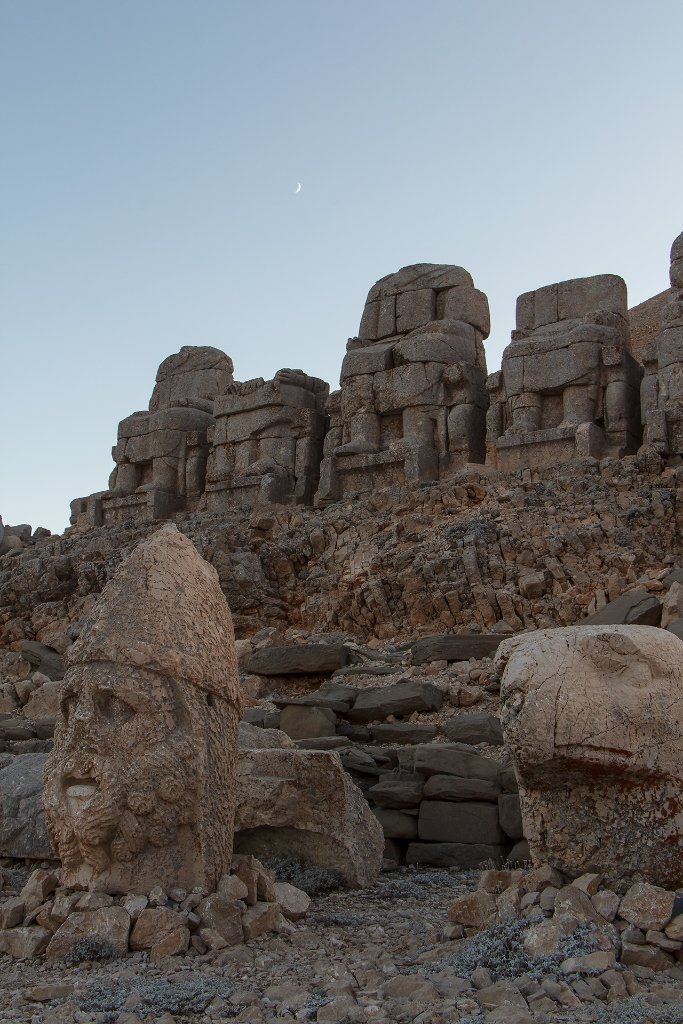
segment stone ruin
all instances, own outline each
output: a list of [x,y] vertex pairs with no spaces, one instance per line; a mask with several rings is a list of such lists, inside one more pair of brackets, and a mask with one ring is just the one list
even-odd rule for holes
[[644,431],[644,444],[653,448],[662,456],[683,456],[683,233],[674,240],[671,251],[670,274],[671,292],[662,313],[661,330],[656,339],[644,348],[643,355],[645,374],[641,391],[642,415]]
[[385,486],[418,485],[451,477],[471,464],[505,472],[558,466],[577,458],[620,459],[644,449],[657,459],[683,456],[683,236],[678,237],[671,251],[671,289],[658,338],[643,349],[644,369],[631,353],[626,288],[620,276],[604,275],[559,282],[519,296],[516,323],[500,369],[487,377],[484,342],[490,331],[488,300],[461,266],[415,264],[379,280],[368,293],[358,335],[348,341],[339,391],[297,369],[281,369],[272,380],[233,381],[233,360],[215,348],[189,346],[162,362],[148,412],[136,412],[120,423],[109,490],[72,501],[71,522],[83,529],[117,522],[165,519],[180,511],[220,512],[242,504],[324,505]]
[[522,295],[517,300],[516,329],[504,353],[501,371],[490,376],[487,385],[491,398],[487,426],[489,463],[504,471],[556,465],[578,457],[619,458],[637,451],[640,438],[638,398],[642,369],[630,354],[626,286],[621,277],[605,275],[556,283]]
[[355,492],[369,490],[379,486],[435,480],[468,462],[483,462],[486,401],[486,364],[483,343],[490,330],[488,299],[474,287],[470,273],[458,266],[417,264],[381,279],[368,293],[358,337],[349,340],[341,374],[341,391],[329,400],[330,423],[316,504],[325,504]]
[[73,501],[71,505],[72,522],[79,520],[85,525],[94,526],[122,521],[132,517],[139,519],[163,519],[178,512],[195,508],[204,491],[208,453],[208,429],[214,425],[213,407],[215,396],[232,382],[233,364],[230,358],[216,348],[187,346],[163,361],[159,368],[148,411],[134,412],[119,423],[117,443],[111,451],[116,465],[109,481],[109,490]]
[[231,616],[214,569],[201,558],[191,542],[169,524],[135,549],[107,585],[89,624],[69,651],[53,751],[46,766],[45,804],[48,827],[62,863],[62,884],[112,893],[148,893],[154,886],[213,889],[231,864],[237,788],[236,783],[237,737],[241,705]]
[[206,506],[208,511],[220,511],[227,505],[251,502],[311,504],[317,485],[326,425],[325,403],[330,387],[322,380],[308,376],[299,370],[283,369],[268,383],[261,378],[241,383],[231,383],[214,403],[215,425],[211,432],[212,445],[206,480]]

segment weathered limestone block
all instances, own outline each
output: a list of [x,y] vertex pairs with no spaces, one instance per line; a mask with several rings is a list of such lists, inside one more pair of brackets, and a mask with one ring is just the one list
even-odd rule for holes
[[350,493],[384,485],[422,482],[439,478],[469,462],[483,462],[486,406],[484,339],[490,330],[487,296],[474,288],[469,273],[458,267],[422,264],[408,267],[377,282],[368,295],[358,337],[349,340],[341,374],[341,393],[329,397],[330,435],[325,444],[316,504],[324,504]]
[[191,542],[170,525],[152,535],[123,562],[102,593],[91,620],[69,652],[55,745],[46,765],[44,797],[47,825],[63,865],[63,883],[111,892],[148,893],[154,886],[211,889],[230,866],[236,793],[235,778],[240,701],[231,617],[214,569],[202,560]]
[[636,451],[640,438],[638,398],[642,370],[629,352],[629,330],[625,282],[612,274],[561,282],[519,296],[517,303],[517,322],[511,343],[503,353],[502,370],[487,380],[491,403],[487,417],[487,461],[502,470],[513,470],[529,466],[553,466],[576,457],[619,457]]
[[505,640],[497,653],[497,671],[503,672],[501,717],[506,740],[512,751],[518,776],[524,831],[535,864],[546,862],[572,877],[591,871],[602,875],[607,885],[635,875],[671,889],[679,885],[683,874],[683,672],[679,639],[663,630],[646,626],[574,626],[552,630],[541,630]]
[[278,855],[298,856],[310,863],[339,871],[345,884],[350,887],[362,887],[372,883],[379,875],[384,845],[383,832],[362,795],[349,778],[335,753],[306,750],[266,749],[240,752],[238,784],[239,795],[235,826],[235,849],[241,853],[250,853],[263,860]]
[[220,350],[206,346],[186,346],[160,364],[148,411],[137,411],[121,421],[118,428],[117,445],[111,450],[116,466],[110,477],[109,490],[71,502],[71,523],[84,528],[120,521],[132,517],[139,519],[161,519],[180,511],[196,508],[205,488],[207,459],[209,454],[208,430],[214,425],[213,406],[215,397],[232,383],[233,361]]
[[671,250],[670,273],[671,290],[668,294],[668,300],[662,310],[660,331],[655,340],[643,349],[642,357],[645,365],[645,375],[641,389],[641,412],[644,430],[643,445],[654,449],[661,455],[672,456],[683,456],[683,233],[675,239]]
[[311,503],[318,483],[320,462],[327,421],[325,406],[330,387],[321,379],[309,377],[300,370],[282,369],[268,383],[260,378],[248,382],[230,384],[215,404],[216,425],[211,434],[213,444],[207,471],[207,507],[209,511],[219,511],[230,505],[256,501],[287,504]]

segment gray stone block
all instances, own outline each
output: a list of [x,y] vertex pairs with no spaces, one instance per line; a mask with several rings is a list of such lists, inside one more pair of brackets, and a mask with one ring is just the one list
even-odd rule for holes
[[442,731],[450,741],[471,744],[485,743],[491,745],[502,745],[503,739],[500,721],[497,717],[491,714],[482,712],[475,712],[467,714],[455,716],[442,726]]
[[501,794],[498,799],[498,803],[499,819],[501,827],[507,836],[513,840],[520,840],[524,838],[524,834],[519,797],[517,794]]
[[47,755],[42,753],[13,755],[0,770],[0,856],[30,859],[56,859],[46,827],[43,808],[43,773]]
[[372,726],[369,731],[374,742],[381,744],[414,744],[427,743],[433,740],[437,733],[437,728],[433,726],[416,724],[409,722],[403,723],[389,723]]
[[644,602],[649,600],[651,596],[648,591],[643,588],[639,588],[625,593],[607,604],[600,610],[580,621],[580,625],[614,625],[625,624],[630,613]]
[[417,665],[432,661],[445,660],[450,662],[459,661],[466,661],[472,658],[479,659],[493,655],[504,637],[496,634],[444,634],[421,638],[412,647],[412,663]]
[[406,779],[382,779],[368,790],[367,797],[379,807],[394,809],[417,808],[422,800],[423,786],[423,779],[419,776],[415,776],[412,780]]
[[327,708],[314,707],[301,705],[289,705],[282,709],[280,717],[280,729],[294,740],[316,738],[335,735],[336,715]]
[[501,845],[506,842],[505,835],[500,826],[497,806],[488,803],[472,801],[460,803],[449,801],[437,801],[425,800],[421,803],[418,825],[418,834],[420,839],[438,842],[450,842],[466,844],[484,844]]
[[480,868],[482,864],[492,862],[497,867],[503,863],[507,848],[501,845],[485,844],[465,844],[445,842],[411,842],[407,848],[405,856],[405,864],[416,864],[447,868],[452,867],[457,867],[465,869],[475,869]]
[[417,747],[415,751],[414,766],[415,771],[427,776],[442,774],[454,775],[464,778],[475,778],[491,780],[497,783],[499,778],[499,769],[497,763],[480,755],[475,749],[464,744],[432,744]]
[[497,803],[500,793],[500,787],[497,782],[491,780],[464,778],[452,775],[434,775],[426,780],[424,787],[424,799],[450,801],[479,801]]
[[443,693],[431,684],[405,679],[387,687],[376,687],[361,690],[348,714],[349,720],[353,722],[368,722],[385,719],[390,715],[407,715],[417,711],[431,711],[440,709],[443,699]]
[[274,646],[255,651],[246,662],[245,671],[266,676],[277,675],[322,674],[332,673],[348,663],[350,656],[349,650],[344,644],[329,644]]
[[418,837],[418,820],[416,816],[408,814],[403,811],[381,807],[375,807],[373,812],[380,823],[384,832],[385,838],[410,840]]

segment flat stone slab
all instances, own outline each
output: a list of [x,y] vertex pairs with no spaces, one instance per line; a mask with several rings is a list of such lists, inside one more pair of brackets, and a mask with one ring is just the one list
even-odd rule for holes
[[444,634],[421,638],[412,647],[412,663],[418,665],[433,661],[445,660],[449,662],[467,661],[471,658],[479,659],[491,656],[497,649],[504,637],[499,634]]
[[274,646],[255,651],[248,660],[245,667],[246,672],[269,676],[331,673],[346,665],[350,658],[350,649],[343,644],[293,645]]
[[581,620],[577,625],[609,625],[634,624],[657,625],[661,614],[661,605],[658,599],[643,588],[626,592],[607,604],[598,611]]
[[432,684],[419,682],[409,679],[404,679],[385,687],[374,687],[359,691],[358,695],[347,716],[350,721],[364,723],[385,719],[390,715],[409,715],[416,711],[434,711],[441,707],[444,697],[443,693]]
[[450,743],[448,744],[431,744],[418,746],[415,750],[413,766],[415,771],[427,776],[444,774],[470,778],[490,780],[497,783],[499,779],[499,766],[495,761],[481,756],[473,747],[459,743]]
[[451,742],[460,742],[473,745],[481,743],[492,745],[503,745],[503,739],[500,721],[497,717],[491,714],[480,712],[474,712],[466,714],[454,716],[442,726],[442,732]]

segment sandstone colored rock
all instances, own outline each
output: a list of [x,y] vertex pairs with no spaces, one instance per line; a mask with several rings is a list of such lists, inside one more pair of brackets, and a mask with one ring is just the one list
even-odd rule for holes
[[304,892],[291,884],[284,882],[279,882],[275,884],[275,894],[277,902],[284,917],[290,920],[295,921],[305,916],[310,905],[310,897]]
[[650,930],[662,930],[669,922],[672,915],[674,904],[674,893],[670,892],[663,888],[645,883],[636,883],[629,888],[622,900],[619,907],[619,916],[623,918],[636,927],[645,931]]
[[51,937],[51,933],[44,928],[37,926],[29,926],[0,931],[0,952],[3,952],[16,959],[31,959],[42,953],[46,948]]
[[241,909],[237,902],[228,900],[217,894],[211,894],[201,901],[195,910],[201,921],[201,928],[217,933],[226,945],[236,945],[244,941]]
[[680,842],[679,808],[683,797],[683,670],[678,639],[661,630],[645,626],[577,626],[526,634],[503,642],[496,663],[502,674],[502,724],[517,767],[524,828],[534,863],[545,861],[572,877],[592,871],[602,875],[608,884],[639,874],[662,886],[675,887],[683,876],[683,847]]
[[474,893],[463,896],[454,901],[449,910],[448,917],[451,922],[458,923],[468,927],[483,927],[493,918],[496,912],[496,902],[492,895],[479,889]]
[[148,950],[164,939],[169,934],[186,925],[186,919],[176,911],[169,908],[148,908],[142,910],[137,919],[130,935],[130,949],[135,950]]
[[89,624],[70,650],[55,744],[46,766],[44,800],[48,826],[62,862],[63,883],[112,892],[149,893],[154,886],[212,889],[230,865],[236,792],[235,777],[240,701],[231,617],[214,571],[174,526],[166,526],[136,548],[106,585]]
[[[73,953],[75,947],[82,943],[85,950],[106,956],[124,956],[128,951],[128,941],[131,921],[127,912],[121,907],[110,907],[92,911],[76,912],[71,914],[50,939],[47,949],[47,957],[51,960],[61,960]],[[96,958],[83,955],[83,960]]]
[[262,750],[241,753],[239,763],[235,848],[239,852],[250,852],[262,859],[283,854],[300,856],[308,862],[339,871],[345,884],[350,887],[360,887],[370,884],[377,878],[381,864],[384,841],[381,829],[360,792],[345,773],[337,754],[310,750]]

